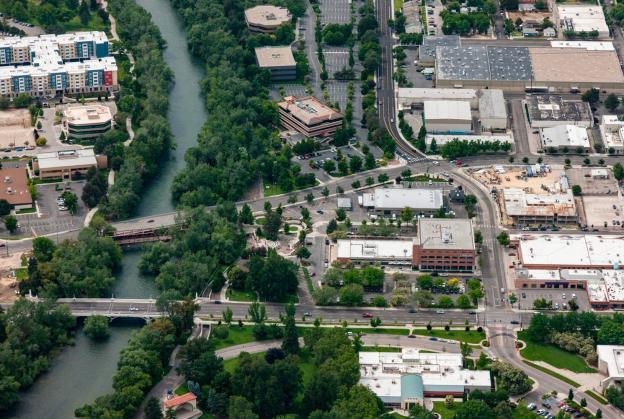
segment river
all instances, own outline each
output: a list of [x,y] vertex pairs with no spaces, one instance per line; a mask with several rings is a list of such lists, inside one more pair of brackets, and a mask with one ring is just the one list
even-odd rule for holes
[[[170,93],[168,118],[177,145],[167,160],[162,163],[159,176],[151,181],[136,212],[135,216],[145,216],[175,210],[174,205],[170,198],[173,178],[184,166],[184,155],[187,149],[196,144],[197,135],[207,116],[199,87],[203,72],[202,66],[193,60],[188,50],[184,26],[167,0],[136,0],[139,5],[151,13],[153,21],[159,28],[167,44],[164,57],[174,74],[175,83]],[[65,419],[73,417],[74,410],[84,404],[93,402],[95,398],[112,391],[112,377],[115,372],[120,350],[125,347],[131,332],[140,326],[136,323],[113,326],[111,338],[104,343],[92,343],[80,330],[77,334],[75,346],[66,349],[54,360],[49,372],[39,378],[31,389],[23,394],[13,417],[23,419],[45,418],[50,419]],[[131,249],[124,252],[123,265],[113,292],[115,298],[143,298],[156,297],[158,292],[151,279],[143,277],[138,271],[138,263],[140,259],[140,249]]]

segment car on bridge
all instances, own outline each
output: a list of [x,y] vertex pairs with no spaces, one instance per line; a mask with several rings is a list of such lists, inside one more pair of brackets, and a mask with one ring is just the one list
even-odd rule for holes
[[372,314],[367,312],[368,313],[363,313],[362,316],[364,318],[372,318],[373,316]]

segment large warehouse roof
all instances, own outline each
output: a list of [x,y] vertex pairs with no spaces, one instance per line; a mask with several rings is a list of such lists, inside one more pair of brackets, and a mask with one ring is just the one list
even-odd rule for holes
[[479,99],[479,111],[481,119],[498,118],[507,119],[507,110],[502,90],[494,89],[488,89],[486,90],[481,90],[481,96]]
[[441,46],[436,49],[436,65],[437,77],[441,79],[464,80],[531,80],[531,61],[528,48],[524,47],[465,46],[459,47],[453,47]]
[[464,101],[454,101],[441,100],[437,101],[424,101],[424,111],[425,119],[430,121],[435,120],[452,120],[471,121],[472,119],[469,103]]
[[586,127],[581,126],[571,125],[558,125],[556,126],[542,129],[540,136],[543,147],[577,147],[590,148],[590,143]]
[[426,36],[423,40],[422,44],[419,48],[419,59],[422,60],[427,61],[435,59],[436,51],[437,46],[460,46],[460,37],[457,35],[443,35],[441,36]]
[[535,81],[572,82],[603,82],[624,83],[624,76],[617,55],[615,51],[588,51],[584,49],[562,48],[529,48]]

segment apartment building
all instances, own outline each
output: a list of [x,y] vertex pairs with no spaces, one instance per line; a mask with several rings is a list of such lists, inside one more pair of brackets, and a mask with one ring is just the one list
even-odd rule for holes
[[53,96],[60,93],[112,92],[118,89],[116,60],[109,55],[109,47],[108,40],[103,32],[80,32],[61,35],[48,34],[37,37],[10,37],[0,39],[0,95],[11,97],[24,93],[34,96]]
[[287,96],[283,101],[278,103],[280,122],[285,128],[299,132],[307,137],[327,137],[332,135],[336,130],[342,126],[343,115],[337,111],[324,104],[316,98],[312,96],[303,97]]

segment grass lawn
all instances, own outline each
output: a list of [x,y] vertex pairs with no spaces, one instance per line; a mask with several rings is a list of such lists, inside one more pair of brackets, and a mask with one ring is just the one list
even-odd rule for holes
[[430,331],[426,329],[414,329],[413,334],[417,335],[434,337],[446,339],[451,339],[459,341],[463,341],[468,343],[477,344],[486,338],[485,333],[474,330],[467,331],[463,330],[454,330],[452,329],[447,332],[446,330],[442,329],[433,329]]
[[[223,363],[225,371],[230,372],[228,373],[233,373],[236,368],[237,367],[239,362],[239,358],[237,357],[238,358],[233,358],[228,360],[224,360]],[[258,352],[260,353],[251,354],[251,356],[260,358],[265,356],[265,352]]]
[[591,397],[598,401],[600,403],[604,405],[608,404],[608,400],[605,399],[605,398],[598,394],[590,390],[586,390],[585,393],[586,393]]
[[229,336],[225,339],[219,339],[211,337],[215,344],[215,349],[220,349],[231,346],[252,342],[257,341],[253,333],[253,326],[246,326],[240,327],[237,325],[232,325],[229,329]]
[[24,214],[35,213],[36,212],[36,208],[24,208],[26,209],[21,209],[17,211],[16,210],[16,214],[21,215],[19,214]]
[[519,331],[517,337],[526,343],[526,347],[519,352],[525,358],[532,361],[543,361],[557,368],[569,370],[578,373],[592,373],[597,371],[588,366],[581,357],[552,345],[535,343],[527,340],[527,336],[526,331]]
[[552,376],[571,385],[576,388],[580,387],[580,384],[558,373],[547,368],[542,367],[542,366],[529,361],[523,360],[523,362],[532,367]]
[[179,396],[180,395],[185,394],[189,391],[186,383],[184,383],[175,389],[174,393]]
[[252,302],[257,301],[257,297],[254,292],[249,292],[245,291],[235,290],[231,288],[227,288],[227,296],[229,300],[235,301]]
[[[264,184],[264,197],[268,197],[285,193],[277,184]],[[291,192],[309,188],[314,186],[318,186],[319,184],[318,179],[315,184],[316,185],[310,186],[306,186],[289,192]]]
[[[299,366],[302,372],[302,376],[304,385],[308,383],[316,366],[312,365],[311,355],[303,348],[299,356],[300,360]],[[224,360],[224,369],[230,373],[234,372],[239,362],[239,358],[232,358],[234,359]],[[258,352],[260,353],[251,354],[251,356],[260,358],[265,356],[265,352]]]
[[390,347],[370,346],[365,346],[361,348],[362,353],[363,352],[401,352],[401,348],[397,347]]
[[394,0],[393,2],[395,11],[399,10],[399,12],[402,8],[403,4],[403,0]]
[[434,401],[433,404],[434,405],[433,412],[438,413],[441,417],[441,419],[452,419],[455,415],[456,410],[460,403],[455,402],[454,408],[450,409],[446,407],[445,402],[439,401]]
[[15,275],[17,280],[20,281],[24,280],[28,278],[28,269],[26,268],[17,268],[19,269],[15,269]]
[[409,335],[409,329],[387,328],[381,328],[377,329],[369,328],[347,328],[346,331],[350,331],[354,333],[377,334],[405,335],[405,336]]

